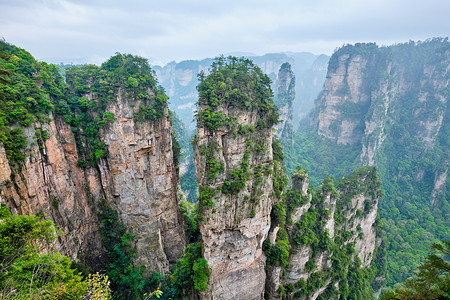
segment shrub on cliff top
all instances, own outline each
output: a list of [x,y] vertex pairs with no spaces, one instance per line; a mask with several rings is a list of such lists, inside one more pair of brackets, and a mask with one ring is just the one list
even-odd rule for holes
[[225,58],[222,56],[215,59],[209,70],[210,74],[206,76],[203,71],[198,75],[200,83],[197,87],[199,94],[199,106],[206,105],[206,109],[199,111],[197,116],[199,122],[212,131],[216,130],[227,121],[227,117],[221,112],[217,112],[217,108],[223,103],[227,103],[227,106],[236,107],[245,111],[253,110],[257,110],[261,117],[265,119],[265,126],[269,128],[278,121],[278,115],[276,107],[273,102],[273,95],[270,85],[271,82],[268,76],[263,73],[260,68],[253,64],[249,59],[232,57]]

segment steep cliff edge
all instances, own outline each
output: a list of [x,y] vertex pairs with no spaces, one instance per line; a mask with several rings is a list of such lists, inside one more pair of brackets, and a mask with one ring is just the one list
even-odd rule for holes
[[227,59],[219,58],[212,64],[209,76],[200,75],[201,81],[198,87],[199,93],[198,120],[197,133],[193,142],[196,171],[199,184],[199,208],[202,219],[200,223],[200,230],[203,241],[203,255],[211,269],[208,288],[201,296],[205,299],[262,299],[264,293],[265,271],[265,257],[261,247],[270,229],[270,214],[272,206],[276,201],[276,194],[274,190],[275,174],[278,164],[273,161],[272,138],[272,125],[276,120],[277,116],[270,89],[270,79],[248,60],[232,58]]
[[380,186],[375,169],[372,167],[360,169],[348,177],[338,180],[336,191],[331,178],[325,179],[319,189],[314,192],[310,189],[306,171],[300,168],[292,174],[292,188],[287,190],[283,197],[283,201],[275,206],[272,215],[272,226],[269,236],[273,236],[263,244],[267,260],[268,279],[266,283],[268,297],[272,299],[290,298],[307,299],[316,299],[319,295],[325,299],[336,299],[349,296],[360,299],[374,299],[381,286],[385,269],[384,247],[380,247],[382,242],[377,218],[377,206],[381,194]]
[[[107,261],[100,229],[99,204],[103,201],[117,211],[120,219],[134,236],[136,251],[135,263],[163,273],[168,272],[169,264],[175,262],[183,252],[185,244],[184,230],[178,207],[176,191],[178,178],[176,173],[172,148],[172,133],[165,95],[157,86],[146,60],[128,55],[117,54],[100,67],[90,66],[75,67],[67,71],[67,85],[54,66],[36,62],[27,52],[2,42],[2,63],[12,70],[11,81],[3,87],[1,96],[18,108],[27,100],[20,116],[2,124],[3,146],[0,152],[0,170],[2,202],[11,207],[13,212],[19,214],[43,214],[45,218],[52,220],[67,233],[60,241],[60,251],[73,259],[80,259],[95,269],[102,268]],[[19,96],[13,92],[25,82],[29,87]],[[40,108],[45,104],[49,107],[45,110]],[[11,138],[11,131],[18,139]],[[24,123],[25,117],[31,121]]]

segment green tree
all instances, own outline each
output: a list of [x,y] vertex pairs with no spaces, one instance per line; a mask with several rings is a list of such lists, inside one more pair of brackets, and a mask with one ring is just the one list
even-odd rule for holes
[[398,289],[393,292],[387,293],[380,300],[420,300],[425,299],[429,300],[438,299],[450,299],[450,241],[443,240],[441,244],[435,243],[430,247],[433,251],[418,268],[418,271],[415,272],[415,277],[407,280],[403,285],[403,288]]
[[[56,239],[61,233],[50,220],[41,220],[40,216],[28,215],[16,216],[11,214],[8,207],[1,205],[0,210],[0,294],[2,299],[80,299],[86,291],[88,284],[76,270],[71,268],[70,259],[52,251]],[[47,250],[45,254],[40,252],[45,249]]]

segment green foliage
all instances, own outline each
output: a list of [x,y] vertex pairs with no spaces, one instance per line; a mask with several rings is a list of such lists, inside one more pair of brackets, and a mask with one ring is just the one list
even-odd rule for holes
[[334,186],[334,179],[331,177],[327,177],[322,181],[321,188],[321,189],[323,193],[330,193],[331,197],[332,197],[336,198],[338,195],[336,190]]
[[305,269],[309,272],[313,271],[317,267],[315,263],[314,264],[314,260],[311,260],[307,261],[305,265]]
[[[234,118],[226,115],[217,109],[224,103],[229,107],[236,107],[243,110],[256,110],[264,119],[263,128],[269,128],[278,121],[278,114],[276,108],[273,103],[273,96],[270,86],[270,79],[255,65],[248,59],[232,57],[224,58],[223,56],[215,59],[211,66],[207,77],[202,71],[199,75],[200,84],[196,87],[199,93],[199,100],[198,104],[200,109],[197,115],[198,123],[203,125],[211,131],[215,131],[221,126],[225,126],[229,128],[233,125]],[[241,127],[241,135],[244,129]],[[249,127],[245,130],[251,130]]]
[[289,251],[291,247],[289,240],[288,234],[285,229],[281,227],[278,232],[276,242],[273,246],[267,238],[263,243],[262,248],[266,256],[266,269],[269,270],[274,264],[279,263],[285,269],[289,264]]
[[296,228],[295,232],[293,236],[293,241],[300,245],[311,245],[313,248],[318,246],[319,240],[317,236],[322,229],[321,223],[317,220],[318,216],[316,211],[311,210],[305,213],[302,217],[300,221],[295,224]]
[[181,201],[180,206],[180,210],[184,218],[184,223],[186,236],[190,242],[196,242],[200,237],[200,233],[197,222],[198,220],[198,213],[197,208],[198,210],[197,204],[195,207],[192,203],[185,201]]
[[246,187],[246,183],[250,175],[248,171],[249,165],[248,161],[249,157],[249,152],[247,151],[244,155],[243,160],[241,163],[241,167],[230,170],[228,178],[224,182],[221,188],[222,193],[227,194],[237,195],[242,189]]
[[317,186],[321,183],[322,178],[328,174],[338,178],[345,174],[349,174],[360,166],[360,145],[337,145],[334,141],[328,140],[316,134],[313,128],[309,127],[301,127],[298,132],[294,134],[294,146],[284,148],[284,162],[288,173],[294,172],[297,165],[301,165],[304,169],[308,170],[308,174],[312,185]]
[[209,207],[214,205],[213,198],[216,194],[216,191],[208,186],[204,185],[200,185],[199,188],[199,194],[198,198],[199,202],[199,206],[202,208],[205,207]]
[[107,275],[103,274],[95,273],[97,274],[89,274],[87,279],[88,287],[84,297],[87,297],[88,299],[103,300],[107,300],[111,299],[111,295],[110,282]]
[[255,130],[254,126],[250,124],[251,125],[245,125],[239,124],[238,129],[238,134],[242,135],[246,135],[250,133],[253,133]]
[[206,150],[206,162],[205,171],[207,174],[207,181],[208,183],[212,183],[219,173],[223,172],[224,168],[224,163],[222,162],[217,162],[215,158],[215,153],[217,153],[218,149],[218,143],[215,141],[210,141],[210,142]]
[[45,123],[49,119],[45,116],[52,111],[54,107],[53,102],[60,97],[63,97],[66,86],[56,67],[42,62],[37,62],[28,52],[0,40],[0,140],[3,144],[5,148],[8,160],[12,166],[20,166],[25,157],[24,152],[27,146],[26,139],[22,128],[28,127],[35,122],[41,122]]
[[[86,291],[88,284],[78,273],[77,269],[71,269],[71,262],[68,258],[52,251],[56,239],[60,233],[51,221],[43,221],[40,216],[26,215],[17,216],[11,215],[8,207],[1,205],[0,210],[0,292],[3,299],[80,299]],[[48,249],[46,254],[39,253],[43,249]]]
[[283,227],[284,227],[286,220],[286,207],[284,203],[282,202],[280,202],[276,204],[272,207],[271,216],[272,225],[273,224],[277,224]]
[[181,258],[176,263],[174,272],[170,277],[172,287],[175,291],[175,298],[181,298],[181,296],[188,296],[195,291],[202,291],[206,290],[210,273],[211,271],[205,259],[201,255],[202,243],[200,242],[190,244],[185,248],[185,252]]
[[436,243],[430,246],[434,253],[428,255],[424,262],[420,265],[415,273],[414,278],[408,279],[403,285],[403,287],[392,292],[386,294],[380,299],[385,300],[427,299],[450,299],[450,242],[443,240],[442,244]]
[[[160,119],[164,114],[164,109],[168,99],[168,96],[166,96],[164,90],[160,87],[156,90],[157,94],[154,99],[152,103],[145,105],[140,107],[139,110],[136,115],[136,119],[139,121],[147,120],[151,120],[154,121]],[[144,94],[140,94],[138,95],[142,95]]]

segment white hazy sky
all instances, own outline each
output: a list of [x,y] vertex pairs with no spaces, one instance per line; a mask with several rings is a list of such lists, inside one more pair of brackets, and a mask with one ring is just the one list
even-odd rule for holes
[[412,40],[423,40],[434,37],[447,37],[450,33],[450,0],[248,0],[147,0],[0,0],[0,38],[27,50],[38,59],[54,63],[65,62],[83,62],[100,64],[116,52],[136,54],[150,59],[151,64],[159,64],[186,59],[199,59],[234,52],[248,52],[259,54],[274,52],[309,52],[331,55],[335,48],[347,43],[364,42],[376,42],[382,46]]

